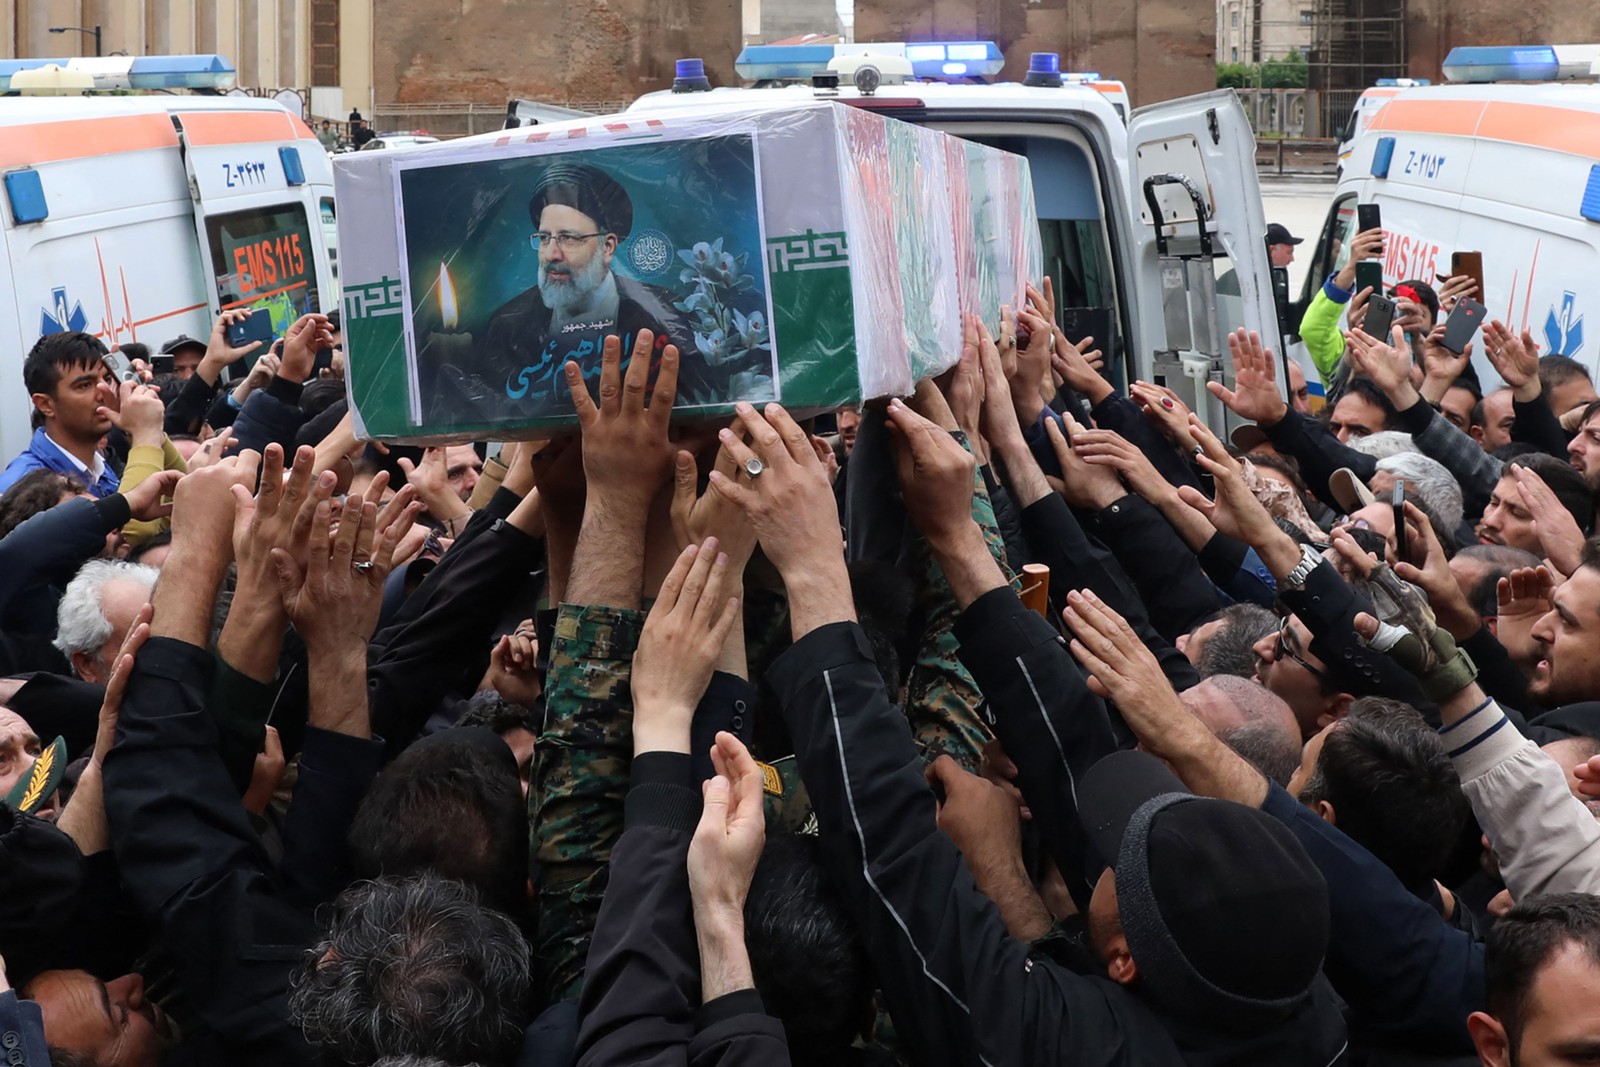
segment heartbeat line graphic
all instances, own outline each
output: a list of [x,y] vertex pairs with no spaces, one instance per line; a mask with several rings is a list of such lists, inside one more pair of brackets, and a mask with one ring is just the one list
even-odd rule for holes
[[[132,308],[125,268],[117,266],[121,310],[113,310],[111,285],[99,240],[94,241],[102,300],[102,310],[94,333],[114,350],[125,342],[136,341],[138,328],[195,311],[207,310],[208,305],[204,302],[137,319]],[[47,310],[41,315],[41,334],[88,329],[89,322],[80,304],[72,303],[67,296],[67,287],[54,288],[54,314]]]

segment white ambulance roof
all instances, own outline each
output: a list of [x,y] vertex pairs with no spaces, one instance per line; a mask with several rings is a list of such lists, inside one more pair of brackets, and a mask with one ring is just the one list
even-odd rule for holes
[[1600,159],[1600,83],[1549,83],[1524,85],[1499,83],[1431,86],[1401,90],[1376,112],[1363,136],[1378,137],[1399,132],[1477,138]]
[[177,96],[161,94],[134,96],[91,96],[61,97],[39,96],[0,97],[0,125],[60,120],[203,111],[251,111],[285,113],[285,109],[274,100],[244,96]]

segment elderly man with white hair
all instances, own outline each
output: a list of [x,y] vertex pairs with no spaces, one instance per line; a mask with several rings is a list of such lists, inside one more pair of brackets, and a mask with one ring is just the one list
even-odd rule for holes
[[139,612],[151,600],[151,592],[160,573],[156,568],[117,560],[95,559],[85,563],[68,585],[58,607],[55,645],[69,660],[76,674],[85,681],[103,685],[109,679],[116,654]]

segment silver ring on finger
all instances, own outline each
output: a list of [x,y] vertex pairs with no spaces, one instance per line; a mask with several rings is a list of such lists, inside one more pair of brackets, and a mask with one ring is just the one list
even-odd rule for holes
[[752,456],[744,462],[744,469],[748,476],[753,479],[762,474],[765,469],[765,465],[759,457]]
[[358,561],[351,564],[353,570],[364,574],[372,570],[375,564],[369,559],[364,561]]

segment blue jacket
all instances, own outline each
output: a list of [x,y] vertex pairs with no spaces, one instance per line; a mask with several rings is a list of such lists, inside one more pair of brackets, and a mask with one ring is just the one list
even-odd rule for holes
[[[48,439],[43,428],[35,430],[28,447],[0,473],[0,493],[4,493],[18,480],[32,471],[45,469],[89,481],[87,473],[79,469],[68,455]],[[108,461],[100,479],[89,483],[89,490],[97,497],[105,497],[117,492],[120,476]]]
[[51,1062],[45,1040],[41,1008],[32,1002],[20,1000],[15,992],[8,990],[0,994],[0,1062],[25,1067],[48,1067]]

